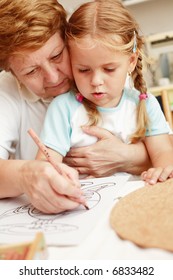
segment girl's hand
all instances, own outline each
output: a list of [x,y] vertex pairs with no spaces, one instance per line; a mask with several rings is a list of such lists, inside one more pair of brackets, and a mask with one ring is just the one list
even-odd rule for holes
[[173,177],[173,165],[170,165],[164,168],[160,167],[155,168],[151,168],[146,171],[144,171],[141,175],[142,180],[143,180],[148,184],[154,185],[155,184],[158,182],[163,182],[167,180],[168,179]]

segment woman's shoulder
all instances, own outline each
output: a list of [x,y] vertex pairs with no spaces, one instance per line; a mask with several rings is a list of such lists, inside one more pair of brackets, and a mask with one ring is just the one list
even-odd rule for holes
[[12,72],[7,72],[3,70],[3,71],[0,72],[0,85],[4,87],[8,87],[7,88],[12,85],[17,85],[16,80],[16,78],[10,73]]
[[0,71],[0,96],[4,96],[6,97],[13,98],[15,95],[15,98],[19,97],[19,90],[17,82],[15,77],[9,72],[2,71],[1,73]]

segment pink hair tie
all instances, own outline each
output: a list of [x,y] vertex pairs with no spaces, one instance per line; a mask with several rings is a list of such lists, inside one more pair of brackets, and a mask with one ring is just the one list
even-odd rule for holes
[[147,93],[140,93],[139,97],[140,101],[142,100],[146,100],[148,97]]
[[84,97],[83,96],[81,93],[77,93],[76,96],[77,101],[81,103],[82,103]]

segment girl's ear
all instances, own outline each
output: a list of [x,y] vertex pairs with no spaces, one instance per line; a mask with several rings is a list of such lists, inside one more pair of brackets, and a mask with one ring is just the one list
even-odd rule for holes
[[131,72],[133,72],[136,66],[138,58],[138,54],[137,53],[133,53],[130,55],[129,62],[130,62],[128,71]]

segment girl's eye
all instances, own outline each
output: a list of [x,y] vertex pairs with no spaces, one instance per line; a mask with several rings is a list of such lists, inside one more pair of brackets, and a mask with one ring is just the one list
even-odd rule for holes
[[105,71],[108,72],[114,72],[115,70],[115,68],[105,68]]
[[80,74],[81,73],[84,73],[90,70],[88,69],[79,69]]

